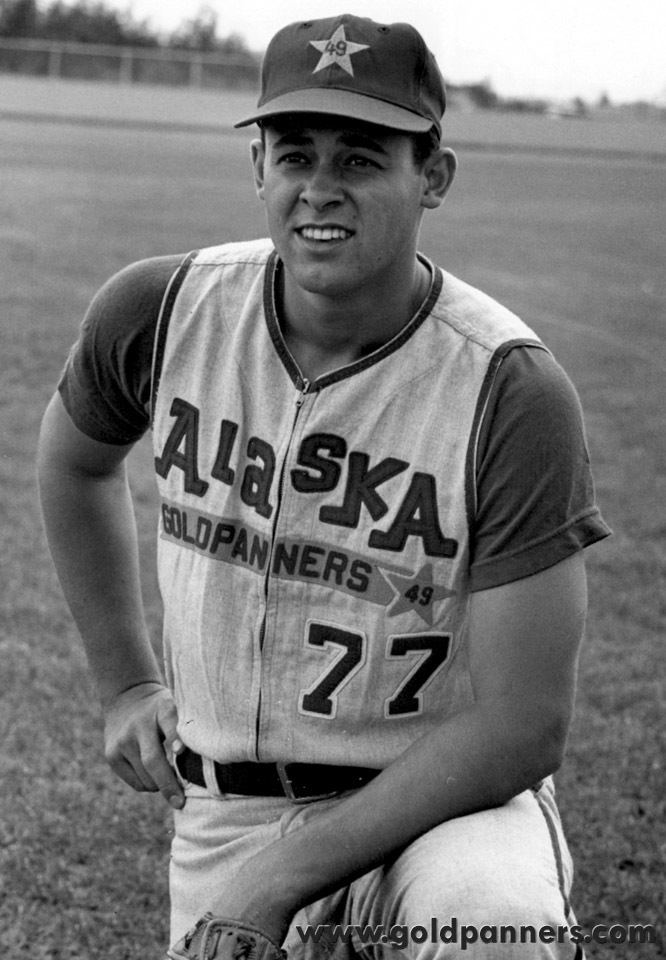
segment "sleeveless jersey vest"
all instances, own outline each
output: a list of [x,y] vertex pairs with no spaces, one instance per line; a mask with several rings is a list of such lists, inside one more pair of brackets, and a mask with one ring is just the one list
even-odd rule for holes
[[283,342],[274,301],[275,278],[281,266],[269,240],[219,246],[200,252],[175,275],[165,300],[157,336],[152,409],[155,462],[161,507],[157,565],[164,604],[164,653],[168,680],[175,693],[182,740],[199,754],[218,760],[302,761],[385,767],[414,740],[472,701],[465,637],[470,546],[475,512],[475,458],[478,433],[493,376],[511,345],[539,342],[522,321],[487,296],[431,265],[432,288],[420,311],[394,339],[370,355],[307,384]]

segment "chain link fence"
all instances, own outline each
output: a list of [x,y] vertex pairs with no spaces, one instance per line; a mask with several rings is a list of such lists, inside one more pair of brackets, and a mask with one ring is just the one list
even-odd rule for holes
[[251,56],[205,53],[172,49],[89,44],[65,41],[0,39],[0,73],[82,80],[95,80],[130,84],[135,83],[158,84],[199,88],[224,88],[251,89],[257,87],[259,72],[259,61]]

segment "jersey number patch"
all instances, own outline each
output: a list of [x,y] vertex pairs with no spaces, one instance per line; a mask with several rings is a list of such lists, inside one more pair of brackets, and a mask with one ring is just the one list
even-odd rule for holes
[[[333,658],[312,686],[301,692],[299,700],[299,710],[302,714],[333,719],[337,714],[339,695],[362,668],[367,658],[367,639],[364,634],[345,630],[331,624],[310,621],[305,643],[328,654],[333,653]],[[391,696],[385,699],[383,706],[383,716],[388,719],[417,715],[422,712],[424,691],[444,665],[450,653],[451,635],[440,633],[395,635],[388,637],[385,660],[405,660],[410,668]]]

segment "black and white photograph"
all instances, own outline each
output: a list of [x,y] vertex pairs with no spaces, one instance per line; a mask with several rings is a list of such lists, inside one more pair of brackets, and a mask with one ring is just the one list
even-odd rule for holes
[[666,9],[650,0],[535,3],[267,0],[0,0],[0,270],[2,275],[0,486],[3,537],[0,630],[0,942],[7,960],[654,960],[664,954],[666,903],[665,711],[666,455],[664,443],[666,356]]

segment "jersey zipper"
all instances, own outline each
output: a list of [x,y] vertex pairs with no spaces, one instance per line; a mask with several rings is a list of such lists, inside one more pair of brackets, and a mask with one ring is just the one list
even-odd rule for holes
[[255,721],[255,758],[259,762],[259,743],[262,707],[262,659],[266,628],[266,614],[273,558],[278,524],[283,497],[284,477],[286,464],[288,459],[301,410],[311,386],[311,381],[300,376],[297,396],[295,401],[296,409],[292,422],[289,438],[279,473],[276,505],[273,520],[270,548],[267,561],[264,585],[264,596],[265,600],[264,613],[259,633],[260,673],[259,691],[257,701],[257,709]]

